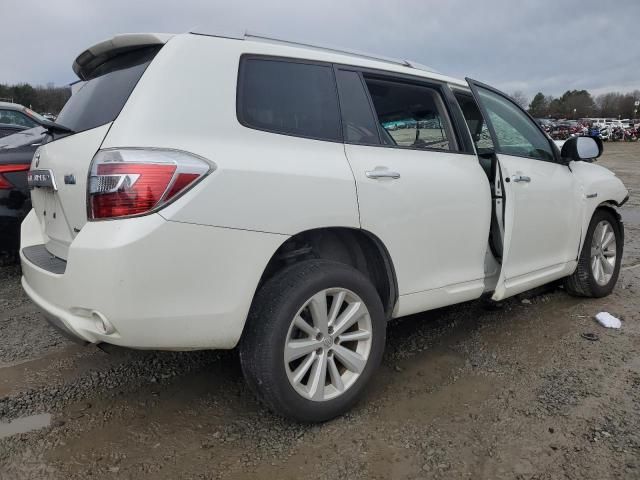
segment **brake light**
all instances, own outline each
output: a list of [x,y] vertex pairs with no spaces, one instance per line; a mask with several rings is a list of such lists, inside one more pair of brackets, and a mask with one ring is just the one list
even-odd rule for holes
[[12,173],[24,171],[28,171],[30,168],[30,164],[6,164],[4,165],[0,165],[0,190],[5,189],[11,189],[15,188],[13,184],[3,175],[7,173]]
[[214,169],[214,165],[200,157],[185,152],[170,150],[133,149],[100,150],[93,159],[88,187],[88,218],[92,220],[136,216],[143,215],[161,208],[184,193]]

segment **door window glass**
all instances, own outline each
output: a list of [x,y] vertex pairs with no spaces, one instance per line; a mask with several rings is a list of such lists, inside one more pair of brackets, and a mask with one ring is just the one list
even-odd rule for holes
[[238,112],[239,118],[245,125],[253,128],[291,135],[336,141],[341,139],[337,96],[332,67],[328,66],[267,59],[246,59],[242,64]]
[[373,102],[381,129],[383,143],[394,146],[424,149],[454,150],[456,146],[451,127],[448,121],[440,94],[436,90],[424,86],[365,77],[367,87]]
[[456,93],[455,95],[462,111],[477,150],[479,154],[494,152],[494,145],[488,127],[475,101],[472,96],[468,94]]
[[520,156],[549,161],[553,161],[555,158],[548,138],[544,135],[533,121],[515,104],[503,96],[478,86],[477,90],[481,101],[489,116],[488,120],[491,124],[495,133],[496,148],[499,153],[510,155]]

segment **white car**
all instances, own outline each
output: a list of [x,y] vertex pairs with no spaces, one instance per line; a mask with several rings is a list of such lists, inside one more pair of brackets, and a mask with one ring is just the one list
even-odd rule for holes
[[[83,51],[72,66],[83,83],[59,114],[57,135],[36,151],[29,176],[34,208],[22,224],[21,255],[24,289],[55,326],[83,342],[115,344],[134,348],[179,350],[239,348],[243,372],[258,396],[275,412],[302,421],[323,421],[345,412],[359,398],[381,362],[387,320],[489,295],[498,301],[562,277],[570,294],[596,297],[610,294],[618,277],[624,232],[616,208],[626,201],[629,192],[613,173],[591,162],[601,154],[601,144],[587,137],[569,139],[560,151],[526,112],[501,92],[476,82],[459,80],[415,67],[411,62],[309,46],[247,34],[234,38],[191,33],[178,35],[138,34],[117,36]],[[384,130],[383,126],[403,123],[408,128]]]

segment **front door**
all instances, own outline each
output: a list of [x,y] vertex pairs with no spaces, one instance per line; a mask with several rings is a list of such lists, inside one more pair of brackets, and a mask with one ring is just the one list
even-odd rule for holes
[[569,166],[559,162],[557,151],[536,123],[518,105],[505,95],[491,88],[469,79],[471,88],[489,128],[502,175],[505,201],[504,222],[504,245],[501,274],[493,298],[498,300],[564,276],[577,258],[581,233],[580,188]]

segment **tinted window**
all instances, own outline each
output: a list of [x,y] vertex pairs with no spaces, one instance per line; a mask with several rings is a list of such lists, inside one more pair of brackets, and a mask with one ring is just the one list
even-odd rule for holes
[[475,101],[471,95],[456,93],[455,95],[457,99],[468,127],[471,134],[477,150],[479,154],[490,152],[494,151],[494,145],[486,123]]
[[108,60],[98,67],[91,78],[83,84],[81,88],[71,96],[57,117],[56,122],[65,126],[76,132],[87,130],[113,121],[121,111],[129,96],[148,65],[159,49],[155,47],[150,47],[123,54]]
[[7,124],[23,126],[29,128],[34,127],[38,125],[36,122],[29,118],[25,115],[18,111],[12,110],[0,110],[0,124]]
[[344,140],[351,143],[368,144],[379,144],[379,138],[377,126],[368,98],[359,74],[356,72],[351,71],[337,70],[337,77],[338,88],[341,108],[343,131]]
[[548,139],[531,119],[517,106],[513,102],[498,94],[482,88],[478,88],[480,99],[489,116],[489,120],[495,132],[498,151],[505,154],[527,157],[544,160],[553,161],[555,158]]
[[338,103],[332,67],[273,60],[245,59],[242,66],[240,77],[238,113],[240,121],[249,127],[298,136],[329,140],[341,140],[339,122]]
[[378,120],[382,128],[383,142],[389,145],[405,147],[450,150],[454,148],[452,131],[447,121],[442,100],[439,93],[434,89],[423,86],[365,77],[366,84],[374,104]]

